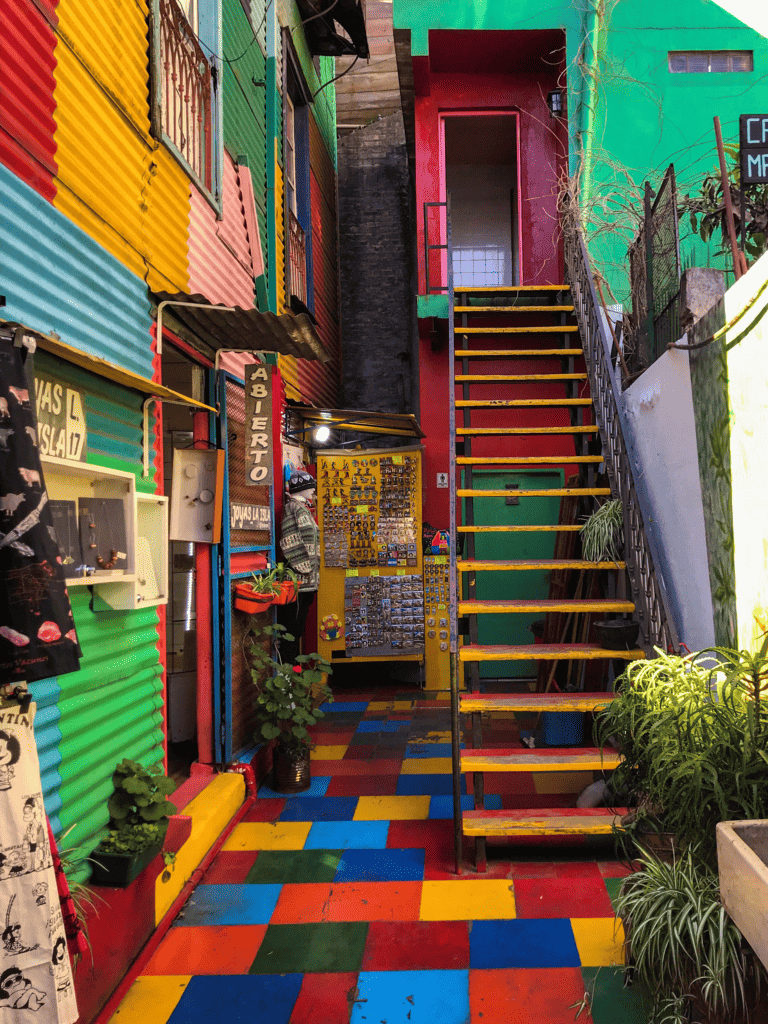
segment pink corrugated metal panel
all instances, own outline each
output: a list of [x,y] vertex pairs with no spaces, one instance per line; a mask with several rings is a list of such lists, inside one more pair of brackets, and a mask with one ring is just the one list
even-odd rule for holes
[[238,166],[237,170],[248,234],[251,256],[251,264],[254,277],[260,277],[264,272],[264,261],[258,222],[252,176],[248,166]]
[[57,172],[56,153],[54,112],[56,105],[54,97],[55,83],[54,74],[56,37],[51,27],[56,22],[55,3],[40,1],[39,5],[29,0],[3,0],[3,28],[0,34],[0,161],[47,200],[52,201],[57,191],[53,178]]

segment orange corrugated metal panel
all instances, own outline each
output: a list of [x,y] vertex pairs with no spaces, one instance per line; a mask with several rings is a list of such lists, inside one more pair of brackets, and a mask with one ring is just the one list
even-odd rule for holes
[[59,9],[60,42],[57,48],[56,89],[57,108],[55,114],[58,170],[55,206],[155,290],[187,290],[187,238],[189,210],[188,177],[171,155],[150,136],[147,21],[146,0],[114,0],[107,13],[107,57],[102,52],[103,18],[94,18],[91,0],[67,0]]
[[56,37],[50,23],[56,17],[50,9],[45,16],[31,0],[6,0],[4,24],[0,39],[0,161],[47,200],[52,201],[55,194],[54,176],[56,172],[54,130],[54,78]]

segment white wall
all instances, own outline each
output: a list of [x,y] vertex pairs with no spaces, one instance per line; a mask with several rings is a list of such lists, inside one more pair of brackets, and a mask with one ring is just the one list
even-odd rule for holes
[[624,392],[621,399],[624,434],[641,503],[644,510],[646,530],[652,534],[672,616],[679,630],[680,638],[692,652],[714,644],[714,628],[688,355],[686,351],[667,351]]
[[[502,165],[449,165],[446,172],[447,188],[451,195],[452,217],[452,237],[456,283],[460,285],[511,285],[513,281],[511,193],[515,186],[514,167]],[[470,260],[476,269],[472,277],[467,274]],[[482,274],[483,263],[487,260],[487,272]]]

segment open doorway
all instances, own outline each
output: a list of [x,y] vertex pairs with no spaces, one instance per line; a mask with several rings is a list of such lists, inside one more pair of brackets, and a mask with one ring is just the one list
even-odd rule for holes
[[517,115],[513,113],[470,113],[443,115],[445,189],[451,195],[454,286],[476,287],[505,286],[520,284],[519,178]]

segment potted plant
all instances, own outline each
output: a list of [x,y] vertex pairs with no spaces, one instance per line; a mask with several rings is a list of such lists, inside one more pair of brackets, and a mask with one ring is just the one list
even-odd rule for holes
[[278,563],[274,572],[274,581],[278,589],[273,601],[274,604],[281,605],[292,603],[297,600],[299,588],[297,573],[284,563]]
[[[621,499],[613,499],[605,502],[590,516],[586,518],[580,530],[583,557],[585,561],[597,563],[602,562],[616,562],[620,559],[623,546],[623,508]],[[636,645],[640,627],[639,623],[623,618],[615,618],[598,621],[593,624],[597,641],[601,647],[611,650],[630,650]]]
[[174,781],[163,774],[158,767],[147,769],[138,762],[125,759],[116,767],[113,777],[114,791],[107,804],[110,815],[109,831],[94,852],[91,883],[123,888],[131,883],[162,849],[168,825],[168,816],[175,813],[176,808],[167,798],[176,788]]
[[331,671],[330,664],[317,654],[300,655],[294,664],[285,664],[272,653],[279,639],[293,639],[281,625],[263,626],[254,633],[250,647],[249,661],[252,678],[258,689],[256,700],[257,740],[276,741],[273,757],[273,789],[279,792],[302,792],[309,788],[311,781],[309,727],[325,716],[317,704],[319,691],[324,702],[333,699],[325,680]]
[[267,574],[253,573],[251,580],[237,583],[234,589],[234,605],[235,609],[251,615],[263,613],[273,604],[280,591],[276,578],[276,568]]

